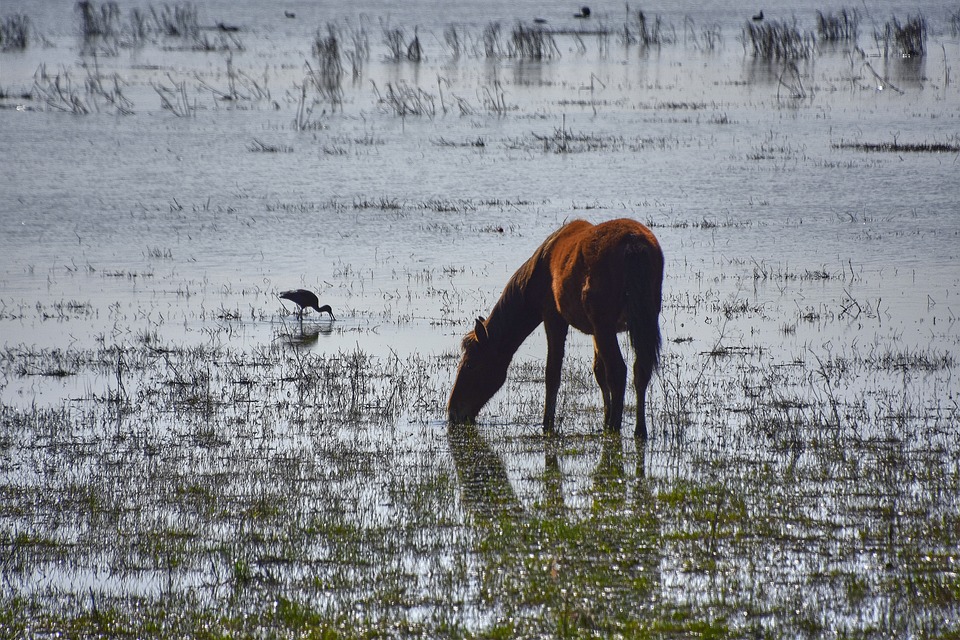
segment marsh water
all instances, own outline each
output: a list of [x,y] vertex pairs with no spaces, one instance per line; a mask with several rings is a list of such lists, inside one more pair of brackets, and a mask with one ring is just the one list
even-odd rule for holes
[[[103,470],[104,434],[149,431],[157,444],[214,431],[214,443],[176,444],[171,468],[204,482],[213,471],[193,458],[217,449],[232,483],[249,489],[239,408],[202,426],[130,412],[107,425],[69,417],[65,449],[40,447],[20,425],[37,411],[95,416],[105,397],[138,386],[143,394],[189,378],[168,354],[194,348],[225,370],[272,353],[275,382],[288,380],[287,364],[368,358],[395,380],[419,366],[418,393],[394,392],[367,423],[328,397],[319,423],[269,383],[244,401],[275,407],[258,441],[341,486],[293,494],[317,510],[350,501],[358,531],[376,530],[412,504],[392,492],[435,471],[453,485],[451,522],[423,524],[424,545],[386,552],[412,581],[398,607],[419,625],[442,610],[471,633],[502,623],[504,607],[466,576],[456,589],[459,614],[451,614],[435,576],[451,567],[460,547],[442,548],[448,526],[468,527],[473,471],[489,463],[521,509],[536,512],[559,477],[560,505],[590,512],[591,482],[613,457],[630,495],[659,495],[657,515],[673,546],[634,566],[641,574],[655,564],[658,586],[642,596],[703,621],[724,597],[762,612],[723,611],[725,627],[736,633],[809,619],[835,629],[956,630],[957,601],[942,595],[906,606],[888,592],[896,574],[875,547],[852,550],[856,538],[873,540],[857,514],[890,506],[894,484],[913,487],[896,521],[942,523],[927,552],[943,593],[957,595],[958,445],[956,365],[960,230],[960,46],[956,8],[937,1],[915,6],[927,24],[926,54],[903,57],[878,35],[896,15],[884,2],[859,4],[857,39],[816,45],[804,58],[764,60],[751,53],[745,30],[755,10],[814,34],[816,13],[844,9],[805,2],[744,8],[742,4],[678,2],[665,6],[592,5],[590,18],[574,17],[581,7],[527,2],[198,3],[195,39],[155,34],[137,41],[124,26],[108,37],[82,38],[79,12],[70,3],[5,1],[0,12],[29,16],[34,35],[27,49],[0,52],[0,230],[0,397],[5,411],[3,543],[13,559],[25,539],[75,544],[99,524],[51,522],[54,506],[29,506],[28,496],[62,486],[42,469],[82,439],[81,462],[65,462],[72,487]],[[562,429],[575,440],[553,450],[536,435],[545,344],[537,332],[517,354],[511,380],[481,417],[464,471],[460,440],[447,441],[443,410],[463,333],[491,309],[507,279],[553,229],[575,216],[597,221],[632,216],[654,229],[666,254],[663,370],[651,390],[652,439],[646,448],[624,439],[625,452],[595,439],[599,393],[590,380],[591,342],[581,335],[570,338]],[[218,571],[238,567],[220,558],[159,570],[99,548],[66,569],[53,560],[10,560],[4,569],[5,602],[57,602],[73,613],[89,588],[118,599],[204,591],[203,607],[223,597]],[[733,542],[727,568],[690,566],[684,534],[697,518],[670,500],[704,485],[711,501],[741,487],[750,517],[781,501],[754,484],[785,464],[792,472],[805,516],[746,553]],[[253,584],[337,616],[364,599],[362,576],[348,589],[306,587],[316,558]],[[854,504],[847,455],[832,448],[835,475],[807,439],[825,425],[835,429],[831,447],[857,442],[850,455],[883,476],[884,488]],[[307,313],[302,327],[277,293],[296,287],[312,288],[337,314],[334,322]],[[343,72],[334,86],[310,83],[323,61],[313,50],[316,38],[338,33]],[[511,34],[519,25],[549,29],[544,56],[523,55]],[[168,362],[166,375],[132,374],[134,353]],[[367,455],[388,481],[321,454]],[[795,590],[824,574],[850,580],[803,597]],[[899,462],[884,472],[884,455],[862,443],[895,444]],[[136,507],[162,519],[179,508],[162,501]],[[635,40],[639,8],[656,38]],[[782,571],[785,580],[762,595],[764,578]],[[402,55],[394,56],[386,38],[402,32]],[[759,470],[729,471],[756,453]],[[850,597],[842,607],[829,604],[836,587]],[[208,521],[204,539],[230,537]],[[423,48],[419,60],[406,55],[415,36]],[[362,622],[393,619],[375,607]],[[139,6],[123,1],[118,26]],[[539,605],[520,598],[518,619]]]

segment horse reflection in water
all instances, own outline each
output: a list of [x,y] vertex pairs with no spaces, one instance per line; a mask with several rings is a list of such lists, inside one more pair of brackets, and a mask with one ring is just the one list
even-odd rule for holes
[[519,346],[542,322],[548,344],[545,381],[544,432],[553,432],[566,335],[570,326],[594,337],[594,374],[603,395],[605,430],[620,432],[627,372],[616,334],[628,330],[635,354],[634,379],[637,401],[635,436],[646,440],[645,398],[647,386],[658,364],[661,341],[659,326],[664,259],[658,242],[650,229],[631,219],[618,219],[595,225],[583,220],[572,221],[551,234],[511,278],[487,319],[477,318],[474,329],[462,341],[463,354],[448,404],[448,416],[452,423],[471,423],[505,381],[508,367]]
[[511,484],[505,467],[501,459],[486,443],[474,425],[452,425],[448,430],[448,440],[458,477],[465,509],[479,522],[495,522],[504,517],[519,517],[522,512],[521,504]]
[[[480,582],[503,580],[515,581],[508,587],[518,593],[562,594],[566,590],[585,595],[570,614],[588,620],[609,615],[610,611],[624,611],[662,591],[662,536],[656,501],[645,473],[645,446],[626,453],[619,434],[590,435],[582,442],[591,458],[599,453],[599,459],[585,486],[570,475],[569,459],[583,459],[584,453],[564,453],[570,449],[569,439],[549,438],[534,441],[532,447],[543,456],[543,474],[522,475],[540,485],[542,493],[531,497],[529,506],[524,505],[513,488],[504,461],[472,424],[450,424],[447,435],[460,487],[463,507],[477,537],[477,558]],[[550,601],[541,603],[549,616],[566,608]],[[564,486],[569,494],[571,479],[576,485],[570,505],[565,498]],[[600,583],[592,581],[594,576],[604,576]]]
[[[457,424],[448,426],[447,438],[453,458],[466,510],[477,519],[486,522],[497,522],[503,517],[521,517],[524,513],[524,509],[511,483],[503,460],[489,445],[473,424]],[[632,474],[627,471],[629,466],[620,437],[614,434],[604,434],[600,440],[600,456],[592,475],[595,510],[601,503],[615,513],[630,507],[631,499],[629,485],[633,485],[633,502],[647,509],[655,502],[645,479],[645,450],[641,447],[636,448]],[[537,501],[551,517],[563,517],[568,515],[563,493],[563,475],[560,460],[564,444],[556,439],[543,440],[543,499]]]

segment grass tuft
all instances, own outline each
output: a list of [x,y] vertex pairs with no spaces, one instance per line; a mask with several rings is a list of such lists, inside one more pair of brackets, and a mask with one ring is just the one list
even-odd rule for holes
[[790,24],[785,22],[774,20],[769,20],[761,23],[749,22],[745,24],[743,40],[745,48],[749,44],[753,56],[762,60],[788,60],[805,59],[812,56],[815,46],[815,39],[812,34],[802,33],[795,23]]

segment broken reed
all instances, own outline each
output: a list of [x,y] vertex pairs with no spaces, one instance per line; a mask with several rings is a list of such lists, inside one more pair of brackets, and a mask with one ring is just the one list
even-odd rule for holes
[[813,54],[815,47],[815,37],[810,33],[802,33],[795,23],[791,24],[775,20],[761,23],[747,23],[744,28],[744,47],[749,42],[754,56],[763,60],[781,60],[804,59],[808,58]]

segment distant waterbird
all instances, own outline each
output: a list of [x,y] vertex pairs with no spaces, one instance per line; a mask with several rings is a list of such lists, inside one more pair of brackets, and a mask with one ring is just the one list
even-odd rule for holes
[[763,20],[764,19],[764,15],[762,10],[761,9],[758,13],[751,17],[753,21],[757,21],[758,22]]
[[311,291],[304,289],[298,289],[280,292],[279,297],[293,302],[299,306],[298,316],[302,323],[303,313],[305,309],[310,308],[314,309],[319,313],[327,313],[332,320],[336,320],[331,308],[329,305],[320,306],[318,297]]

